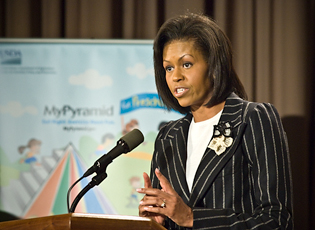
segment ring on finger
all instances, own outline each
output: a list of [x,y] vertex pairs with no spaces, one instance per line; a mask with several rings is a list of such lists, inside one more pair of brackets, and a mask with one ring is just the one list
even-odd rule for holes
[[161,208],[166,208],[166,203],[165,199],[163,199],[163,203],[161,204]]

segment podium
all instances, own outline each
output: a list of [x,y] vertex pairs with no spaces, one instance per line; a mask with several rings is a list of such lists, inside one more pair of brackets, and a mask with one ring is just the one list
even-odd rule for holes
[[94,214],[70,213],[71,214],[66,214],[43,217],[18,220],[3,222],[0,223],[0,229],[11,230],[67,230],[86,230],[90,229],[97,230],[122,230],[126,229],[131,230],[165,230],[165,228],[157,223],[148,218],[133,216],[112,215]]

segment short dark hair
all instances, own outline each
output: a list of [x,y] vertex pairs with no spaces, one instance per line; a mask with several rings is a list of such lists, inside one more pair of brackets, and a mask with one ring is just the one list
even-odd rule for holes
[[186,41],[190,40],[194,41],[194,45],[202,54],[209,66],[208,71],[209,71],[208,75],[212,84],[213,95],[206,105],[210,107],[218,104],[224,101],[228,97],[231,92],[234,92],[243,99],[248,99],[245,90],[234,69],[232,62],[232,50],[230,42],[228,38],[215,22],[206,16],[199,14],[188,13],[183,15],[177,16],[166,21],[161,27],[154,41],[154,63],[156,87],[159,95],[166,108],[170,110],[173,109],[183,114],[189,113],[190,109],[189,107],[183,107],[178,103],[177,99],[173,96],[168,87],[165,76],[165,71],[163,65],[163,50],[166,45],[173,41]]

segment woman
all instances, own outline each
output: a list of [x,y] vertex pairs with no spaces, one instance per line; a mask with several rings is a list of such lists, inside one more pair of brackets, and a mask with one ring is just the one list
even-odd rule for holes
[[173,109],[185,114],[184,118],[166,124],[160,131],[156,139],[154,153],[151,166],[151,182],[148,175],[144,173],[145,188],[138,189],[139,193],[145,194],[139,205],[139,215],[151,218],[169,229],[184,229],[188,228],[201,229],[293,229],[290,166],[286,136],[276,109],[271,104],[247,102],[244,89],[233,68],[230,43],[227,37],[213,21],[202,15],[188,14],[168,20],[160,29],[154,42],[154,58],[155,76],[158,93],[168,109]]

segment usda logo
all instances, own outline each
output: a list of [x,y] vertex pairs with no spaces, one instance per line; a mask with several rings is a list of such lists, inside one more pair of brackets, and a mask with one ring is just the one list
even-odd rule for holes
[[20,65],[22,62],[22,54],[20,50],[12,49],[7,49],[5,50],[0,50],[0,63],[3,65]]

